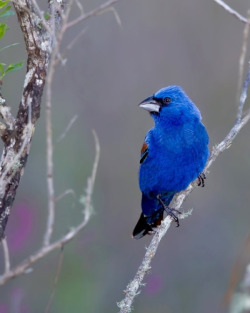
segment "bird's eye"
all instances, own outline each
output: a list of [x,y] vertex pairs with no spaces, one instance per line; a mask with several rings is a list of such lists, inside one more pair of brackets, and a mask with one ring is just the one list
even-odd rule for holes
[[167,104],[171,102],[173,100],[171,98],[167,97],[166,96],[163,100],[163,104]]

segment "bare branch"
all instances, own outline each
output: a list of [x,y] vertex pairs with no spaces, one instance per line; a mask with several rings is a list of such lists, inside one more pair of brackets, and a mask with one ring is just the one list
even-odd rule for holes
[[248,72],[246,80],[244,82],[242,92],[240,96],[240,98],[238,110],[237,119],[237,123],[241,123],[240,122],[242,118],[243,110],[244,106],[247,96],[247,92],[250,79],[250,61],[248,64]]
[[80,15],[80,16],[72,21],[67,23],[65,26],[65,31],[74,26],[82,22],[91,17],[96,16],[102,13],[109,7],[110,7],[117,2],[119,1],[117,0],[110,0],[101,5],[97,8],[93,10],[88,13]]
[[56,203],[58,201],[59,201],[67,195],[71,194],[74,198],[76,195],[75,196],[75,191],[72,189],[68,189],[66,190],[61,194],[55,198]]
[[96,176],[97,169],[99,161],[100,153],[100,146],[97,134],[96,133],[94,129],[93,132],[95,143],[96,155],[95,159],[91,176],[88,179],[86,194],[86,197],[80,199],[80,202],[84,204],[85,207],[84,212],[84,220],[89,220],[91,213],[91,200],[94,187],[95,180]]
[[58,143],[62,140],[63,140],[66,135],[73,125],[78,117],[77,115],[74,115],[73,118],[72,118],[64,131],[57,140],[57,144]]
[[228,12],[234,16],[239,20],[244,23],[249,23],[248,19],[239,14],[238,12],[233,9],[223,1],[221,0],[214,0],[214,2],[215,2],[225,9]]
[[85,14],[84,13],[84,10],[82,5],[79,0],[75,0],[76,4],[78,7],[80,11],[81,15]]
[[[48,213],[47,226],[44,238],[44,246],[49,245],[51,237],[52,236],[55,217],[55,195],[54,188],[53,165],[53,150],[52,127],[51,104],[52,90],[51,92],[52,79],[53,81],[54,68],[50,66],[50,68],[47,79],[46,102],[46,141],[47,163],[47,180],[48,202]],[[53,57],[52,60],[53,63]]]
[[112,6],[110,7],[109,7],[99,13],[100,14],[98,15],[103,14],[107,12],[112,12],[114,15],[116,21],[119,26],[122,27],[122,23],[119,15],[116,9]]
[[[157,230],[148,248],[141,264],[134,278],[128,285],[125,291],[125,297],[122,301],[117,304],[120,309],[120,313],[127,313],[131,312],[132,308],[132,304],[136,295],[139,293],[139,289],[142,285],[143,280],[145,276],[151,268],[150,264],[158,248],[160,242],[163,237],[166,233],[169,228],[172,221],[168,215],[164,220],[161,225]],[[220,143],[213,148],[211,155],[209,159],[205,168],[204,173],[208,173],[208,170],[213,163],[222,152],[228,148],[229,148],[235,138],[242,128],[250,119],[250,110],[245,116],[245,117],[239,120],[237,119],[235,124],[221,143]],[[189,185],[187,189],[175,197],[174,202],[174,208],[179,210],[183,202],[196,186],[195,181]],[[244,105],[246,101],[247,91],[249,85],[250,77],[250,67],[249,67],[247,76],[244,82],[244,85],[241,93],[241,97],[240,106],[242,106],[242,111]]]
[[[67,46],[66,49],[67,51],[73,48],[74,45],[79,41],[80,37],[84,35],[86,32],[87,28],[85,28],[81,30],[80,33],[79,32]],[[63,53],[62,53],[63,55],[65,54]]]
[[61,63],[61,65],[64,66],[66,64],[67,60],[66,58],[67,52],[73,48],[75,44],[79,43],[79,41],[80,37],[84,35],[86,32],[87,28],[85,28],[81,30],[80,33],[77,34],[67,46],[63,52],[62,53],[58,53],[58,55],[55,64],[57,65],[60,61]]
[[233,266],[229,283],[228,287],[223,300],[223,305],[224,305],[228,306],[232,300],[234,294],[237,286],[240,280],[242,269],[244,263],[247,258],[247,254],[249,254],[250,248],[250,233],[249,233],[246,239],[245,243],[243,247],[240,251],[234,265]]
[[54,281],[53,289],[45,311],[47,313],[49,312],[51,306],[55,293],[58,282],[62,267],[64,254],[63,251],[63,245],[60,251],[60,255],[58,264],[56,274]]
[[44,246],[49,245],[53,231],[54,224],[55,218],[55,197],[54,184],[53,161],[53,149],[52,126],[52,84],[55,71],[57,56],[59,52],[61,43],[64,33],[64,27],[68,20],[69,15],[71,8],[72,0],[68,6],[65,14],[63,20],[61,28],[57,37],[57,41],[55,47],[52,52],[51,57],[49,69],[47,77],[46,102],[46,138],[47,172],[47,180],[48,202],[48,214],[46,231],[44,237]]
[[[249,312],[250,308],[250,295],[249,291],[250,287],[249,285],[250,275],[250,264],[249,264],[246,269],[246,272],[245,277],[248,281],[248,287],[239,292],[235,293],[233,296],[232,301],[230,305],[230,309],[229,312],[232,313],[245,313]],[[245,283],[244,281],[243,284]]]
[[[241,53],[239,60],[239,70],[238,79],[237,96],[236,98],[238,103],[238,99],[240,99],[240,94],[242,87],[243,78],[244,72],[245,58],[246,60],[247,45],[249,33],[250,23],[250,11],[249,9],[247,14],[248,22],[249,23],[246,23],[244,28],[243,35],[243,40],[242,44]],[[238,117],[240,120],[242,112],[242,111],[238,111]]]
[[83,219],[81,223],[61,238],[53,243],[47,245],[43,245],[37,252],[30,256],[19,265],[0,276],[0,285],[4,284],[9,280],[15,277],[25,273],[25,272],[29,267],[40,259],[44,257],[49,253],[57,249],[59,249],[70,241],[77,236],[80,231],[85,227],[89,220],[91,216],[92,211],[91,210],[91,201],[93,192],[97,169],[99,161],[100,153],[100,147],[98,138],[95,132],[93,132],[95,141],[95,158],[91,175],[88,180],[86,192],[86,196],[84,197],[84,201],[81,201],[84,205]]
[[6,238],[5,237],[2,241],[2,244],[4,256],[5,269],[5,273],[8,273],[10,269],[10,259],[8,245]]

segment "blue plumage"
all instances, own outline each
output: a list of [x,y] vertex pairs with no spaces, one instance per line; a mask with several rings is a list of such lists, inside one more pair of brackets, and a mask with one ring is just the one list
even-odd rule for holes
[[201,116],[200,112],[193,102],[190,100],[181,87],[177,86],[170,86],[161,89],[153,95],[141,102],[139,106],[149,111],[156,125],[147,133],[141,152],[141,164],[139,174],[139,183],[142,194],[142,213],[132,235],[136,238],[140,238],[146,234],[152,232],[153,228],[159,226],[163,217],[163,212],[165,211],[174,218],[179,226],[178,219],[174,213],[168,206],[176,193],[186,189],[189,184],[198,177],[202,182],[204,177],[201,175],[207,161],[209,154],[208,145],[209,139],[205,128],[201,121]]

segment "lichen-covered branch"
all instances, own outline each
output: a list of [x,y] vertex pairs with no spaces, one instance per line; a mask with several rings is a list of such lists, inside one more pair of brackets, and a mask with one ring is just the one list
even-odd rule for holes
[[37,17],[31,2],[28,0],[21,0],[14,4],[20,26],[23,33],[27,51],[27,72],[25,78],[23,92],[17,115],[15,118],[10,114],[9,106],[6,106],[5,99],[0,95],[1,101],[0,105],[1,107],[0,112],[7,126],[2,138],[4,142],[4,147],[0,164],[0,241],[4,236],[4,232],[8,218],[16,193],[29,153],[32,138],[35,128],[36,122],[40,115],[40,107],[48,64],[51,47],[50,38],[39,23],[40,21]]
[[104,3],[97,8],[85,14],[83,13],[77,18],[72,21],[69,22],[65,24],[65,31],[70,28],[82,22],[91,17],[99,15],[106,11],[109,8],[114,4],[120,0],[108,0],[108,1]]

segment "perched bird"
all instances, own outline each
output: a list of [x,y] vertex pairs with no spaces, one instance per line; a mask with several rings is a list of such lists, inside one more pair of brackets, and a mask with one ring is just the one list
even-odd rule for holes
[[170,208],[169,205],[175,194],[186,189],[191,182],[198,178],[198,185],[204,186],[204,182],[205,176],[202,172],[206,164],[209,154],[208,144],[209,138],[205,127],[201,121],[201,115],[199,110],[186,94],[182,88],[178,86],[170,86],[161,89],[138,105],[149,112],[153,119],[155,124],[153,128],[147,133],[141,150],[141,154],[139,176],[139,184],[142,194],[142,200],[141,202],[142,212],[138,222],[133,232],[133,237],[137,239],[153,232],[156,227],[161,224],[164,211],[173,218],[179,227],[178,215],[179,211]]

